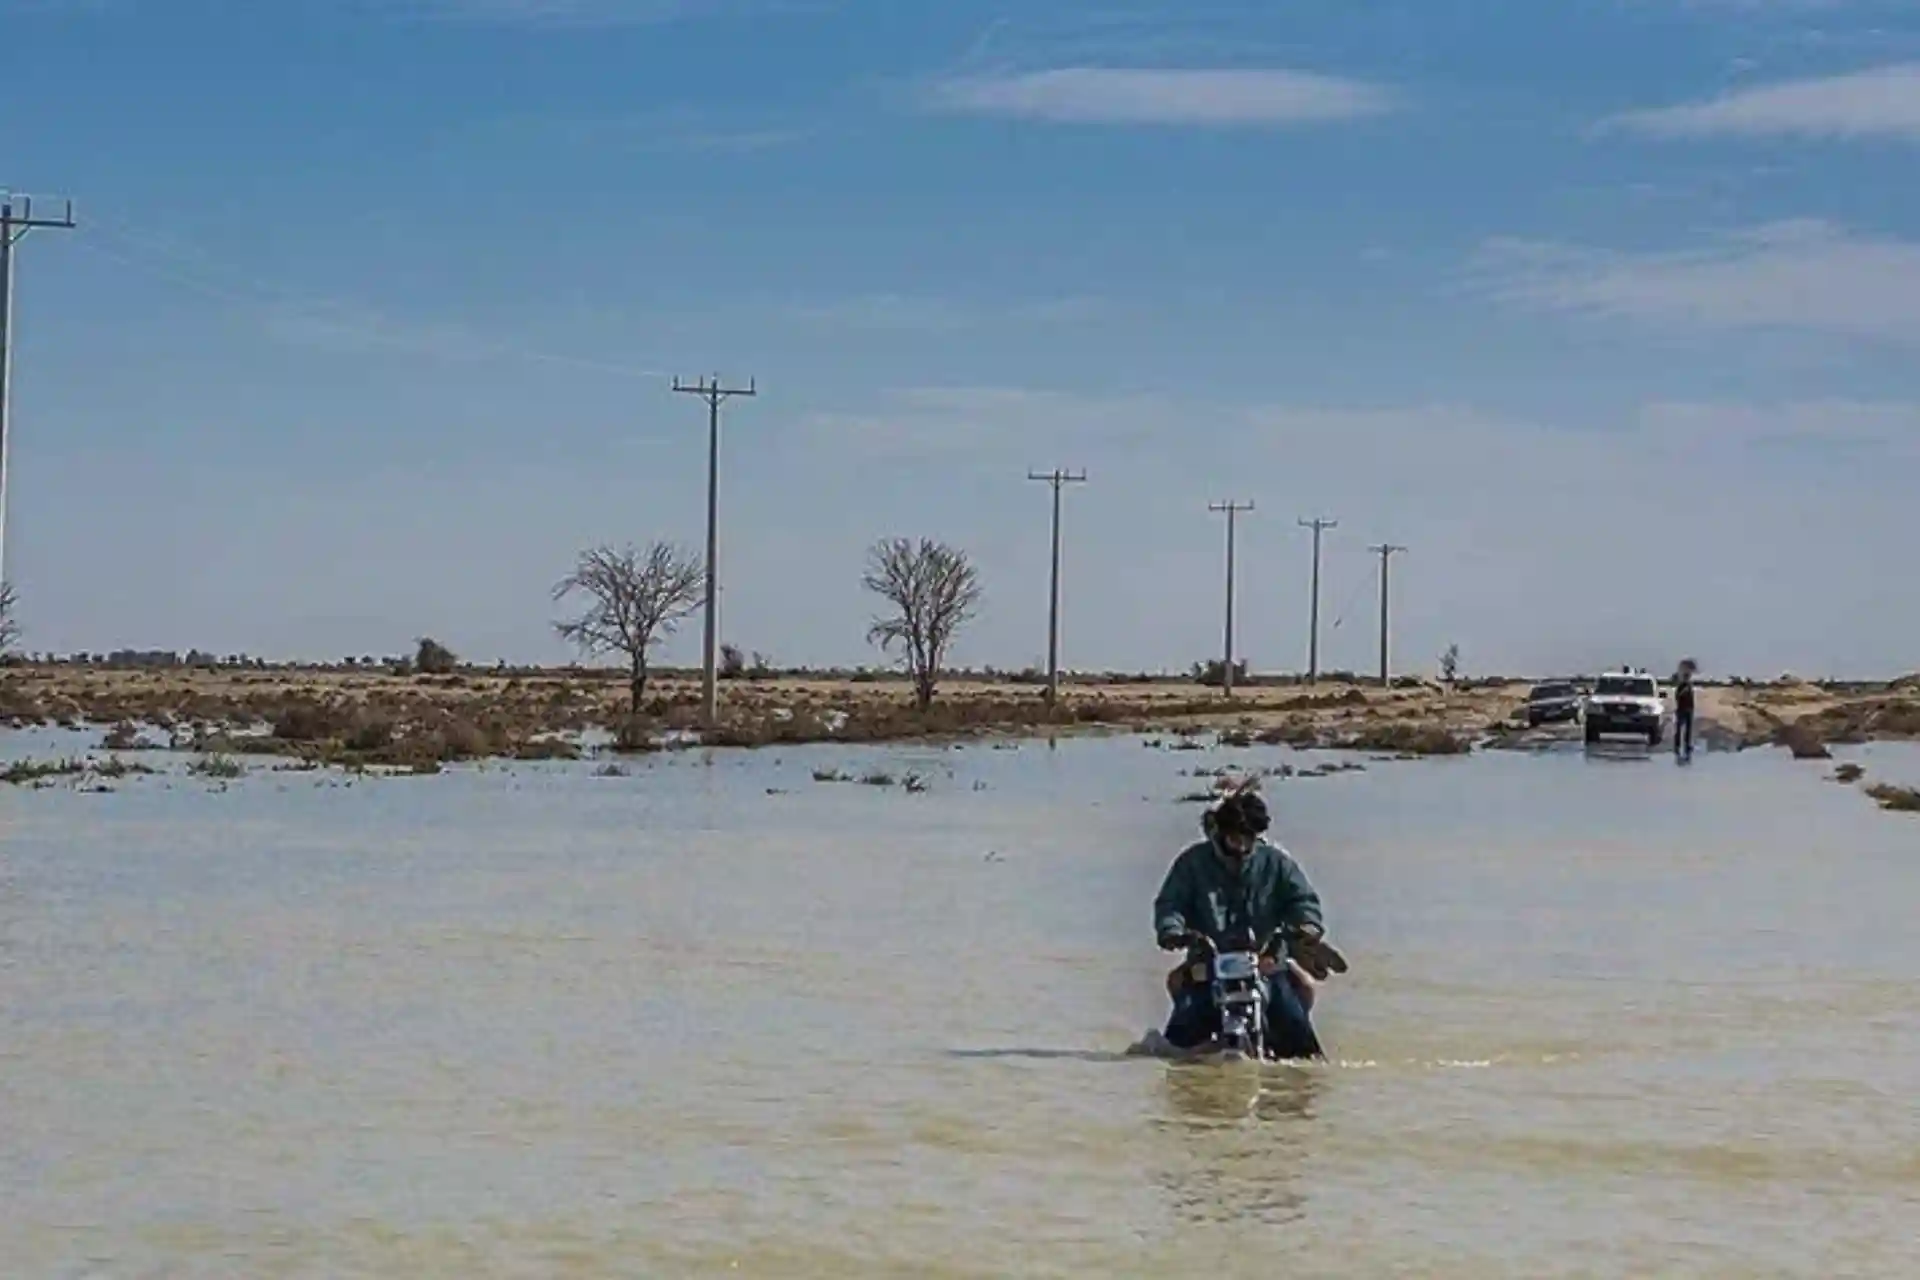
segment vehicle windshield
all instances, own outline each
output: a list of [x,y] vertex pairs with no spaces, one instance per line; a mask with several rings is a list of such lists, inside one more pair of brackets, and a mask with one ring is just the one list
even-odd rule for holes
[[1654,680],[1648,676],[1615,675],[1599,677],[1594,691],[1600,695],[1640,697],[1654,697],[1657,692]]
[[1575,695],[1576,691],[1572,685],[1567,683],[1545,683],[1534,687],[1530,694],[1531,700],[1537,701],[1570,697]]

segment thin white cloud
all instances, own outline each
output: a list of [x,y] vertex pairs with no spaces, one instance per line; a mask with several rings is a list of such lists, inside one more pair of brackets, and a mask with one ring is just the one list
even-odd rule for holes
[[1827,139],[1878,138],[1920,143],[1920,63],[1909,62],[1829,77],[1795,80],[1734,91],[1703,102],[1625,112],[1603,123],[1603,129],[1622,129],[1661,138],[1788,137]]
[[1920,449],[1920,403],[1831,399],[1758,405],[1689,401],[1654,402],[1643,407],[1636,425],[1652,442],[1677,449],[1717,449],[1728,446],[1766,450],[1783,446],[1806,446],[1855,451],[1873,450],[1884,456],[1911,459]]
[[1060,123],[1237,126],[1324,122],[1378,115],[1394,109],[1395,96],[1384,88],[1350,78],[1293,70],[1126,69],[1093,67],[1065,67],[1032,72],[959,77],[939,82],[929,89],[926,103],[936,111],[1021,118]]
[[1484,247],[1476,267],[1493,296],[1517,305],[1706,329],[1783,329],[1825,333],[1850,338],[1920,345],[1920,243],[1858,234],[1820,220],[1791,220],[1762,225],[1728,237],[1709,248],[1682,252],[1627,253],[1516,239],[1494,240]]
[[[1332,474],[1401,468],[1471,489],[1483,480],[1497,492],[1509,483],[1507,469],[1486,473],[1485,458],[1538,463],[1540,476],[1564,475],[1570,458],[1638,466],[1654,455],[1731,461],[1743,451],[1789,445],[1868,447],[1908,454],[1920,448],[1920,402],[1840,399],[1803,400],[1750,404],[1677,400],[1650,401],[1602,432],[1492,414],[1470,405],[1437,403],[1360,406],[1203,402],[1144,392],[1098,394],[1017,387],[950,386],[895,389],[880,407],[857,411],[815,411],[804,418],[807,447],[850,450],[870,458],[921,459],[971,457],[993,466],[1009,463],[1033,449],[1127,454],[1158,475],[1171,462],[1184,475],[1195,455],[1181,425],[1198,418],[1212,423],[1208,444],[1243,458],[1270,453]],[[1348,496],[1357,504],[1371,488],[1363,483]]]

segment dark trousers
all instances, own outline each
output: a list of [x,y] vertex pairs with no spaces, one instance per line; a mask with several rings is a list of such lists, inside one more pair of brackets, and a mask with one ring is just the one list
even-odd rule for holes
[[[1325,1057],[1308,1013],[1285,969],[1261,981],[1265,990],[1267,1018],[1266,1034],[1269,1053],[1282,1060],[1321,1059]],[[1175,993],[1172,1011],[1163,1035],[1169,1043],[1185,1050],[1201,1045],[1218,1033],[1219,1013],[1213,1005],[1207,985],[1188,981]]]
[[1674,728],[1674,751],[1691,755],[1693,748],[1694,711],[1692,705],[1684,704],[1676,709]]

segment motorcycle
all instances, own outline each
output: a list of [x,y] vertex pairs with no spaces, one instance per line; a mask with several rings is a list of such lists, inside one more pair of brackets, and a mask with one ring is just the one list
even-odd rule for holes
[[1205,987],[1207,1003],[1217,1016],[1218,1027],[1211,1039],[1188,1050],[1188,1056],[1261,1061],[1267,1059],[1267,990],[1263,980],[1263,968],[1279,974],[1277,948],[1283,934],[1277,930],[1258,945],[1246,931],[1230,947],[1220,948],[1206,934],[1195,934],[1186,939],[1187,959],[1169,975],[1170,995],[1189,985]]
[[1266,1058],[1266,991],[1261,979],[1262,959],[1275,959],[1273,948],[1281,936],[1278,930],[1257,947],[1249,934],[1242,934],[1242,944],[1223,951],[1204,935],[1197,935],[1190,945],[1190,955],[1194,957],[1188,977],[1208,985],[1211,1004],[1219,1018],[1219,1027],[1212,1045],[1201,1048],[1229,1058],[1242,1058],[1258,1061]]
[[[1177,1048],[1156,1032],[1141,1044],[1144,1052],[1150,1044],[1156,1052],[1187,1059],[1273,1061],[1324,1056],[1309,1019],[1301,1022],[1287,1044],[1270,1044],[1269,984],[1290,982],[1282,945],[1312,978],[1323,981],[1331,973],[1344,973],[1349,968],[1345,957],[1316,931],[1302,931],[1281,927],[1257,944],[1247,930],[1225,947],[1217,946],[1207,935],[1195,933],[1177,941],[1187,947],[1187,957],[1168,974],[1168,994],[1178,1001],[1183,991],[1198,987],[1218,1026],[1208,1040],[1186,1049]],[[1296,1019],[1286,1018],[1282,1025],[1293,1029]]]

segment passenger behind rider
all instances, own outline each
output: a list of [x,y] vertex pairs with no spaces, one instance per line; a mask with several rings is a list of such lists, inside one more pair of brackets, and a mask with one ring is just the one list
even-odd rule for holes
[[[1249,933],[1256,943],[1264,941],[1278,928],[1289,931],[1280,960],[1262,962],[1268,990],[1268,1035],[1271,1048],[1282,1058],[1315,1058],[1323,1056],[1309,1017],[1317,985],[1302,959],[1324,976],[1328,969],[1345,970],[1345,961],[1320,942],[1324,929],[1321,901],[1298,864],[1285,851],[1261,838],[1271,824],[1267,806],[1255,792],[1240,792],[1229,796],[1202,821],[1209,838],[1184,850],[1171,865],[1153,906],[1157,941],[1166,951],[1189,947],[1200,933],[1218,948],[1244,943]],[[1207,985],[1193,981],[1185,963],[1168,979],[1174,1005],[1164,1035],[1175,1047],[1190,1048],[1207,1040],[1217,1028],[1218,1012],[1211,1007]],[[1288,981],[1272,980],[1282,972]]]

